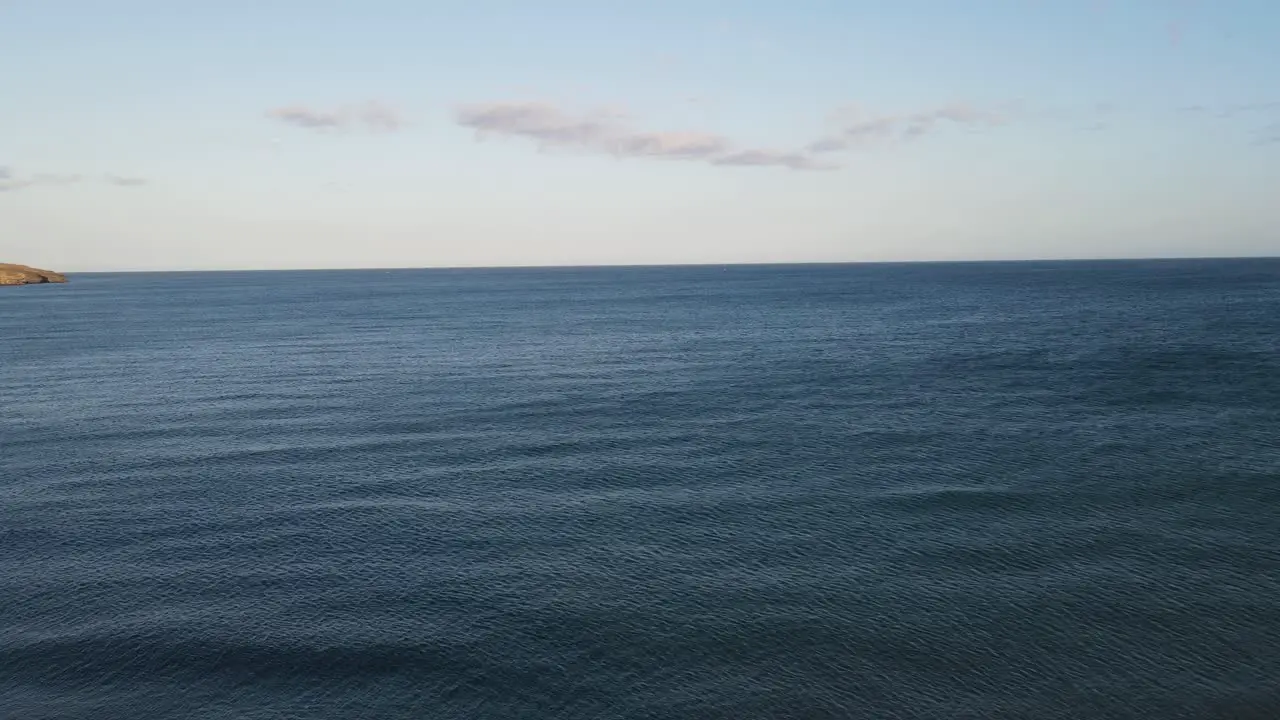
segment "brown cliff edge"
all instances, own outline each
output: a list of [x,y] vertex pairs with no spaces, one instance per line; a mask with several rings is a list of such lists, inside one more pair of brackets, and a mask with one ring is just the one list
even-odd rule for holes
[[22,285],[52,283],[66,283],[67,279],[64,275],[50,271],[33,268],[22,265],[0,263],[0,286],[9,285]]

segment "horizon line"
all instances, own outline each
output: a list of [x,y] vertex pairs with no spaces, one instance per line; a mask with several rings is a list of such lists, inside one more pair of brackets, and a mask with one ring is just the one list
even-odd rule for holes
[[1270,255],[1082,257],[1005,258],[1001,259],[854,260],[806,261],[743,261],[721,262],[652,263],[521,264],[503,265],[420,265],[354,266],[331,267],[317,266],[245,268],[226,267],[216,268],[169,268],[82,270],[57,270],[61,274],[135,274],[158,273],[226,273],[270,272],[418,271],[435,270],[515,270],[624,269],[666,268],[828,266],[857,265],[1001,264],[1135,262],[1280,260],[1280,254]]

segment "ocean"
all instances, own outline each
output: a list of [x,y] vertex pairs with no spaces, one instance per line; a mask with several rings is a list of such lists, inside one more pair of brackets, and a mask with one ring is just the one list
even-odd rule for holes
[[74,274],[69,285],[1,289],[0,320],[0,719],[821,719],[1272,719],[1280,717],[1280,260],[1181,261],[105,274]]

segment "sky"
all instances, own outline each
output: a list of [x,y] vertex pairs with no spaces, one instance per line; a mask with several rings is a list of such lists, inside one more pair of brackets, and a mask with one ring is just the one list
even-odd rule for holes
[[1280,4],[1272,0],[756,0],[650,0],[307,0],[0,0],[0,259],[66,271],[879,261],[1280,255]]

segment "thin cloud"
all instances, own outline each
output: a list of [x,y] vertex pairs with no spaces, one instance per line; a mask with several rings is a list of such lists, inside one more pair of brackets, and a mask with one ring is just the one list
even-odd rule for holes
[[900,130],[904,123],[904,118],[890,117],[881,117],[853,122],[842,129],[843,136],[852,140],[879,139],[890,137]]
[[660,157],[682,159],[709,159],[723,154],[731,150],[731,142],[726,138],[712,134],[688,132],[655,132],[623,135],[615,140],[610,148],[616,155],[636,157]]
[[359,116],[366,126],[376,131],[392,132],[400,130],[404,124],[403,120],[399,113],[391,108],[377,103],[369,103],[359,112]]
[[806,146],[805,150],[810,153],[819,154],[843,151],[849,147],[849,143],[843,139],[838,137],[826,137],[813,142]]
[[138,187],[148,184],[147,180],[143,178],[127,177],[109,174],[104,177],[104,181],[109,184],[121,187]]
[[1259,130],[1255,135],[1254,144],[1263,145],[1280,144],[1280,122],[1275,122]]
[[517,137],[533,141],[543,149],[571,149],[612,155],[619,158],[640,158],[697,161],[719,166],[774,166],[802,170],[828,169],[827,165],[813,161],[801,152],[784,153],[777,151],[739,148],[728,138],[712,133],[688,131],[634,131],[623,125],[624,114],[616,111],[601,111],[578,116],[546,103],[534,102],[496,102],[461,106],[455,113],[456,123],[475,132],[478,140],[493,136]]
[[852,148],[881,142],[918,140],[939,131],[947,125],[973,130],[1006,124],[1010,114],[976,108],[961,104],[952,104],[913,113],[893,114],[874,113],[857,106],[846,107],[837,112],[835,120],[836,132],[809,143],[804,149],[806,153],[818,155],[842,152]]
[[820,162],[805,153],[755,149],[739,151],[715,158],[712,162],[717,165],[738,166],[770,166],[785,167],[795,170],[832,170],[839,169],[837,165]]
[[1227,106],[1222,112],[1227,116],[1232,116],[1242,114],[1280,110],[1280,102],[1272,101],[1267,102],[1260,102],[1236,104]]
[[1176,112],[1199,115],[1210,115],[1220,118],[1233,118],[1239,116],[1280,110],[1280,101],[1258,101],[1260,102],[1237,103],[1214,106],[1199,104],[1186,105],[1176,108]]
[[604,141],[617,131],[607,113],[602,113],[595,117],[575,118],[548,104],[511,102],[468,105],[458,109],[455,119],[458,124],[475,130],[480,140],[490,134],[525,137],[542,143],[588,146]]
[[299,127],[311,129],[334,129],[340,127],[344,121],[342,117],[336,113],[297,106],[289,106],[269,110],[268,116],[279,121]]
[[266,114],[268,118],[299,128],[320,131],[341,131],[361,128],[375,132],[393,132],[403,128],[404,122],[398,111],[386,106],[372,101],[358,106],[346,106],[332,110],[315,108],[299,105],[283,106],[269,110]]
[[[29,175],[21,175],[14,173],[10,167],[0,167],[0,192],[10,192],[39,187],[52,187],[76,185],[87,180],[86,176],[79,174],[36,173]],[[101,177],[102,182],[111,185],[121,187],[133,187],[145,185],[148,181],[142,178],[126,177],[109,174]]]
[[78,183],[83,179],[83,176],[78,174],[65,174],[37,173],[31,177],[31,182],[35,184],[56,185],[66,185]]
[[26,177],[17,176],[9,168],[5,168],[0,177],[0,192],[10,192],[40,186],[63,186],[78,183],[83,179],[81,175],[39,173]]
[[1280,112],[1280,101],[1256,101],[1258,102],[1238,103],[1215,106],[1199,104],[1180,107],[1175,110],[1180,113],[1193,115],[1197,117],[1209,117],[1226,121],[1241,118],[1271,115],[1271,121],[1262,127],[1254,130],[1252,134],[1252,144],[1258,145],[1280,143],[1280,121],[1275,113]]
[[1005,122],[1006,118],[1001,114],[964,105],[956,104],[908,114],[884,115],[869,115],[856,111],[853,117],[845,123],[836,137],[823,139],[809,146],[817,152],[830,152],[842,149],[841,140],[846,144],[890,140],[908,140],[917,139],[933,133],[948,125],[972,129],[997,126]]

